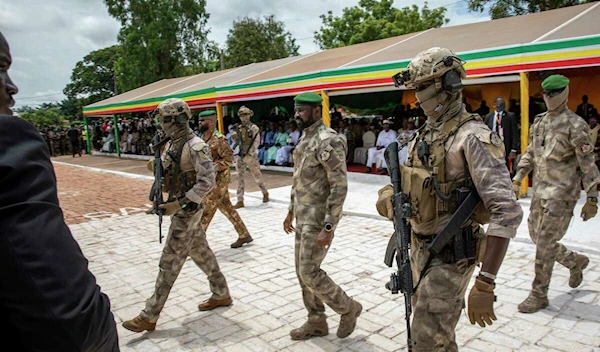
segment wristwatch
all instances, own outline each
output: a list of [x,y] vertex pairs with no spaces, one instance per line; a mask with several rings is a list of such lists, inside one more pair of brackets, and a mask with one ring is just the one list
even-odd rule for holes
[[333,229],[333,225],[330,223],[325,223],[324,228],[325,231],[327,232],[331,232]]
[[186,210],[186,209],[190,204],[190,202],[186,203],[183,202],[183,198],[179,198],[178,201],[179,205],[180,205],[182,210]]

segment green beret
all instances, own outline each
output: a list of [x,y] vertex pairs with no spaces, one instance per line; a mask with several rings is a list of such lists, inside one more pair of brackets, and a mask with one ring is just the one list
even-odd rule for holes
[[217,114],[215,110],[204,110],[206,111],[202,111],[199,115],[199,119],[202,120],[209,120],[216,121],[217,117]]
[[542,82],[542,86],[543,90],[548,91],[562,89],[564,89],[570,82],[568,78],[562,75],[552,75],[548,77]]
[[305,93],[298,94],[294,99],[295,104],[304,104],[317,105],[321,105],[322,101],[322,97],[318,94],[313,92],[305,92]]

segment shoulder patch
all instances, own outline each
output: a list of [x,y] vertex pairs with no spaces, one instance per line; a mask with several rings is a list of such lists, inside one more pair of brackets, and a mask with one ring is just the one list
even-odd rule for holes
[[594,149],[594,147],[592,145],[588,144],[583,144],[581,147],[582,153],[586,155],[592,153]]
[[217,129],[214,134],[215,137],[220,138],[224,138],[224,136],[225,135],[221,134]]
[[494,146],[499,147],[501,146],[503,142],[499,135],[498,134],[494,132],[490,132],[490,141]]

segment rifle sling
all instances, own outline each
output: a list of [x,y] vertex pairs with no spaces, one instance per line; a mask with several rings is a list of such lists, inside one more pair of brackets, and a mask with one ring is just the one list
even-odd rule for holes
[[179,147],[178,145],[177,152],[177,159],[172,161],[175,161],[175,166],[173,172],[171,176],[170,188],[168,198],[168,200],[166,201],[170,202],[174,201],[173,197],[175,193],[175,189],[179,175],[180,171],[181,161],[182,152],[183,148],[187,141],[183,139]]

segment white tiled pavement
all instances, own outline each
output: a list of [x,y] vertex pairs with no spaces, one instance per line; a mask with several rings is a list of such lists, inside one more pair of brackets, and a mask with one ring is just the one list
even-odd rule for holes
[[[345,216],[338,227],[335,240],[322,267],[350,295],[362,303],[364,308],[355,332],[348,338],[340,340],[334,335],[340,318],[328,308],[330,333],[327,337],[298,342],[290,341],[289,331],[303,323],[306,315],[293,265],[293,236],[284,234],[281,225],[286,212],[287,189],[270,191],[275,201],[264,206],[256,195],[247,197],[246,208],[239,210],[255,241],[242,249],[230,249],[229,245],[236,237],[233,226],[218,212],[208,230],[208,240],[228,281],[234,305],[208,312],[199,312],[196,306],[210,295],[206,277],[191,260],[187,261],[172,291],[154,332],[139,334],[131,333],[120,326],[121,322],[137,315],[152,292],[162,247],[157,240],[157,220],[155,216],[141,214],[116,217],[70,226],[103,290],[110,298],[117,323],[122,351],[340,351],[392,351],[405,350],[406,342],[403,298],[399,295],[392,296],[383,286],[392,270],[383,265],[382,259],[392,227],[392,223],[374,218],[373,202],[359,195],[349,195],[346,211],[362,215]],[[600,229],[589,224],[597,242],[589,242],[591,265],[585,272],[584,281],[578,290],[568,288],[568,270],[556,264],[550,291],[550,307],[536,314],[526,315],[517,312],[517,306],[527,295],[532,280],[534,247],[522,241],[513,241],[498,278],[496,311],[498,319],[493,326],[484,329],[469,324],[466,314],[462,316],[457,329],[457,338],[461,351],[600,351],[600,260],[599,251]],[[361,188],[361,193],[378,186],[371,184]],[[527,232],[525,219],[518,232]],[[167,232],[169,220],[165,219],[162,231]]]

